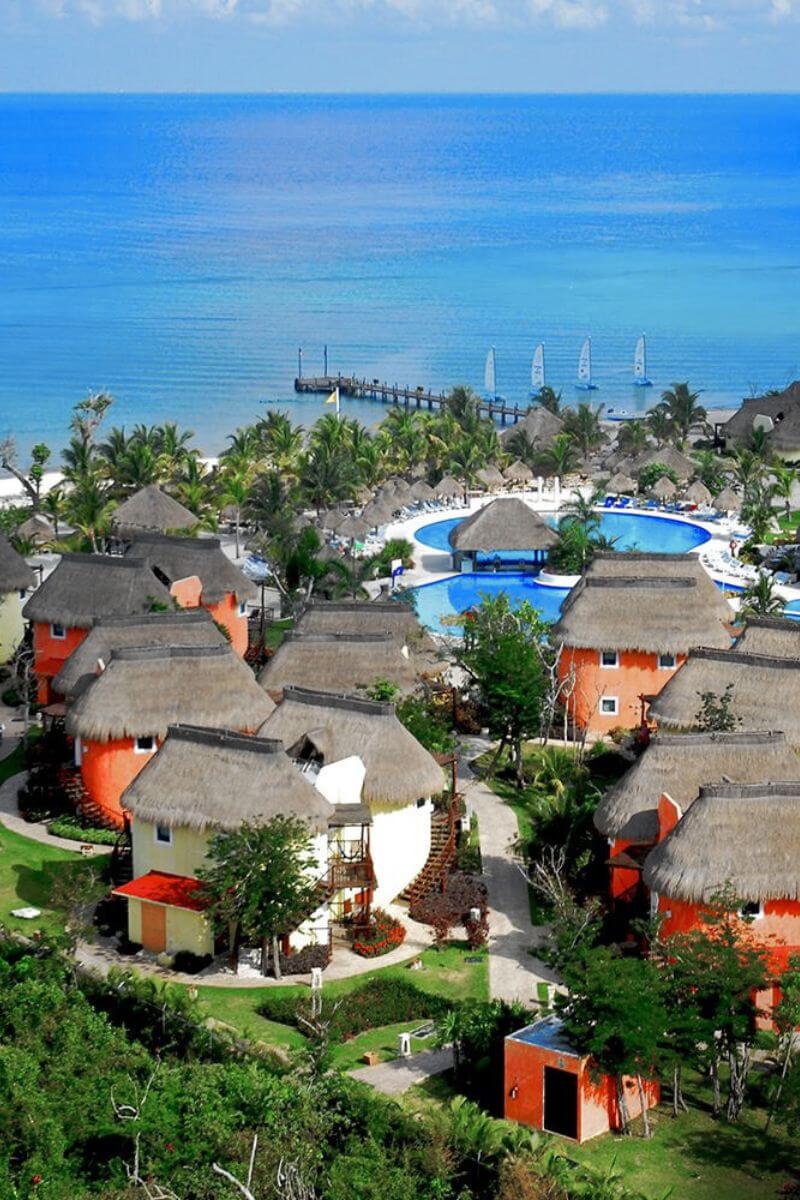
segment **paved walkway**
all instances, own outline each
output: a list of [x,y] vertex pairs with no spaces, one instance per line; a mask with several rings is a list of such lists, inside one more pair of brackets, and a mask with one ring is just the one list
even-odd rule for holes
[[467,761],[489,748],[490,744],[486,739],[469,739],[462,745],[459,772],[466,798],[478,818],[480,845],[489,903],[489,985],[492,998],[531,1005],[538,1000],[537,983],[557,983],[554,971],[529,952],[544,944],[547,928],[531,925],[527,883],[516,865],[513,847],[519,836],[517,820],[513,810],[472,773]]
[[[74,840],[54,836],[49,833],[46,824],[38,822],[27,822],[19,814],[17,799],[18,790],[25,780],[25,773],[21,772],[6,780],[0,787],[0,821],[6,828],[31,840],[50,846],[78,852],[81,844]],[[112,847],[108,845],[94,845],[91,852],[95,855],[111,853]]]
[[442,1073],[453,1066],[452,1048],[438,1050],[424,1051],[407,1058],[400,1058],[371,1067],[367,1066],[354,1069],[349,1072],[352,1078],[369,1085],[386,1095],[400,1095],[412,1086],[420,1084],[432,1076]]

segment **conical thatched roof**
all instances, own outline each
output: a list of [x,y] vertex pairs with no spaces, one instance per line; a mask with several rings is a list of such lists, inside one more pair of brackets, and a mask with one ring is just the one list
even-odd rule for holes
[[725,487],[713,498],[713,502],[716,509],[721,512],[738,512],[741,508],[742,500],[730,487]]
[[648,854],[642,877],[648,887],[662,896],[689,902],[707,901],[728,885],[742,901],[757,903],[771,899],[800,900],[800,781],[745,784],[727,783],[702,787],[698,797],[670,834]]
[[529,482],[533,479],[533,473],[530,467],[525,463],[519,460],[517,460],[504,470],[504,476],[507,481],[524,483]]
[[477,481],[485,487],[490,489],[502,487],[505,481],[502,474],[497,467],[490,465],[479,470],[476,475]]
[[638,484],[633,478],[619,471],[608,480],[606,487],[608,492],[619,494],[635,494],[638,490]]
[[463,552],[485,552],[512,550],[538,550],[549,549],[558,540],[556,532],[522,500],[517,498],[497,499],[484,506],[461,522],[449,533],[449,541],[453,550]]
[[464,485],[451,476],[445,476],[434,486],[434,490],[438,496],[445,498],[456,498],[463,497],[464,493]]
[[393,519],[393,510],[386,504],[376,500],[372,502],[363,509],[362,516],[363,521],[369,524],[370,528],[382,526],[390,523]]
[[67,717],[67,730],[72,735],[99,742],[143,736],[165,737],[169,726],[181,722],[246,731],[255,731],[274,710],[274,704],[259,686],[250,670],[227,644],[217,647],[158,647],[121,649],[113,652],[106,668],[71,705]]
[[655,483],[650,490],[650,494],[655,498],[661,500],[669,500],[674,498],[678,492],[677,486],[666,476],[661,476]]
[[614,553],[598,555],[562,604],[561,618],[554,628],[554,637],[570,648],[685,654],[694,646],[701,644],[729,648],[731,640],[725,625],[732,620],[732,611],[695,556]]
[[697,472],[697,463],[674,446],[670,445],[664,447],[648,450],[637,456],[634,461],[634,469],[637,474],[645,467],[657,463],[672,469],[679,481],[687,481],[693,478]]
[[55,534],[52,526],[41,513],[34,513],[17,527],[15,532],[18,537],[28,540],[38,544],[50,542],[54,539]]
[[723,426],[721,431],[728,446],[738,444],[750,445],[757,418],[769,417],[775,426],[767,435],[767,441],[771,450],[795,456],[800,448],[800,381],[794,381],[780,393],[750,398],[743,401],[739,410]]
[[542,450],[551,445],[556,436],[563,431],[563,420],[541,405],[537,405],[532,407],[524,417],[516,424],[501,431],[500,436],[501,442],[507,442],[518,431],[523,431],[532,442],[539,445]]
[[445,785],[441,768],[399,720],[392,704],[375,702],[350,695],[333,694],[300,688],[286,688],[282,702],[260,731],[263,735],[280,739],[292,757],[307,756],[310,751],[326,765],[353,756],[358,756],[367,768],[362,797],[373,808],[401,807],[439,793]]
[[113,652],[128,647],[211,646],[228,646],[227,641],[205,608],[198,608],[173,612],[161,612],[125,617],[100,619],[66,661],[53,682],[54,691],[69,698],[78,694],[98,673],[100,662],[107,666]]
[[594,816],[595,826],[604,837],[642,843],[654,842],[658,834],[657,808],[660,796],[667,793],[684,813],[694,801],[702,784],[710,784],[727,779],[739,782],[756,782],[774,778],[784,778],[796,772],[800,775],[800,760],[780,732],[740,732],[718,733],[705,732],[693,734],[660,734],[653,738],[641,757],[602,798]]
[[329,530],[332,532],[337,532],[340,525],[347,519],[349,514],[343,511],[335,509],[330,509],[319,513],[318,522],[321,528]]
[[133,557],[146,558],[154,572],[169,584],[195,576],[201,580],[203,604],[216,604],[232,593],[239,603],[255,600],[258,594],[257,588],[223,552],[218,538],[204,537],[174,537],[156,534],[144,534],[137,537],[127,554]]
[[689,487],[685,494],[685,499],[690,502],[700,505],[710,505],[713,499],[710,490],[699,480],[695,480]]
[[356,515],[349,515],[344,521],[339,524],[337,531],[339,537],[354,540],[364,539],[372,527],[371,523]]
[[776,656],[800,661],[800,623],[790,618],[778,617],[753,617],[748,619],[747,626],[737,640],[735,650],[757,655]]
[[45,623],[59,622],[67,627],[90,628],[99,618],[140,614],[152,611],[154,604],[172,606],[172,598],[163,583],[157,579],[144,559],[131,555],[124,557],[95,554],[63,554],[57,567],[29,599],[22,612],[28,620]]
[[794,747],[800,746],[800,662],[791,659],[748,654],[736,649],[727,650],[702,648],[693,650],[690,656],[651,703],[649,714],[663,729],[696,730],[701,693],[710,692],[720,698],[731,684],[731,710],[743,728],[783,729],[788,742]]
[[112,521],[112,529],[118,534],[125,537],[145,532],[163,533],[193,530],[199,523],[197,516],[155,485],[151,484],[142,488],[118,506],[114,513]]
[[34,586],[36,581],[35,575],[22,556],[13,548],[5,534],[0,534],[0,594],[4,595],[14,591],[24,591]]
[[435,491],[429,486],[425,480],[418,480],[412,486],[411,491],[411,495],[414,500],[420,502],[426,502],[435,499],[436,495]]
[[443,668],[426,657],[411,653],[395,638],[388,634],[311,634],[291,632],[260,673],[258,680],[262,687],[274,696],[280,695],[289,686],[348,693],[367,690],[377,679],[388,680],[405,693],[415,690],[421,675],[438,673]]
[[324,832],[335,809],[292,763],[279,740],[245,736],[221,729],[174,725],[169,728],[164,743],[122,795],[122,805],[140,820],[173,827],[235,831],[244,823],[260,823],[280,815],[293,815],[307,822],[311,831]]
[[419,621],[412,604],[394,600],[382,601],[332,601],[310,600],[294,626],[298,632],[304,634],[375,634],[388,635],[415,651],[422,651],[433,656],[437,653],[436,645]]

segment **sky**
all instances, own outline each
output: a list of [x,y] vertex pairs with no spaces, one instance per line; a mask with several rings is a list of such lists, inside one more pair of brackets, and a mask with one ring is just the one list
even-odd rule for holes
[[145,92],[412,92],[795,91],[800,47],[800,0],[0,0],[0,92]]

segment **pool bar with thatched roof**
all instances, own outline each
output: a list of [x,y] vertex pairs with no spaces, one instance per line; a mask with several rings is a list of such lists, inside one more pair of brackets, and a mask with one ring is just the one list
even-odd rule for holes
[[516,562],[531,563],[545,563],[549,549],[558,541],[558,535],[542,518],[522,500],[517,498],[500,498],[482,507],[461,522],[450,531],[448,538],[452,551],[453,570],[478,570]]

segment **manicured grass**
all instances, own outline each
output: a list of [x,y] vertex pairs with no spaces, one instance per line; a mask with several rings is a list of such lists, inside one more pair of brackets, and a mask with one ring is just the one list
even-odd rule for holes
[[[363,1057],[367,1051],[378,1052],[381,1061],[388,1061],[397,1057],[398,1035],[419,1026],[422,1022],[408,1021],[370,1030],[335,1046],[332,1053],[332,1065],[341,1070],[348,1070],[355,1067],[364,1066]],[[412,1053],[433,1048],[433,1038],[422,1039],[411,1038]]]
[[288,618],[273,622],[266,628],[264,636],[264,645],[266,649],[274,651],[280,646],[284,639],[287,632],[292,629],[294,622],[292,618]]
[[[85,869],[86,862],[79,854],[33,841],[0,826],[0,922],[11,928],[30,934],[38,928],[49,934],[63,930],[63,915],[50,901],[55,876],[66,872]],[[12,909],[33,906],[42,909],[42,916],[30,922],[10,916]]]

